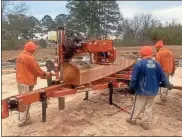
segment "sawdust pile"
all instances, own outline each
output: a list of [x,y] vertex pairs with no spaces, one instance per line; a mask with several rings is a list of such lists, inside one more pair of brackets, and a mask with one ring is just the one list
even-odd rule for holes
[[[98,67],[101,65],[97,64],[91,63],[80,61],[75,61],[77,62],[73,62],[69,63],[76,67],[80,70],[82,70],[90,68]],[[127,60],[136,60],[136,56],[131,53],[127,54],[123,54],[117,53],[117,57],[114,63],[112,64],[118,64],[116,63],[121,62]]]
[[100,65],[94,64],[83,62],[72,62],[69,64],[71,64],[80,70],[82,70],[90,68],[98,67]]

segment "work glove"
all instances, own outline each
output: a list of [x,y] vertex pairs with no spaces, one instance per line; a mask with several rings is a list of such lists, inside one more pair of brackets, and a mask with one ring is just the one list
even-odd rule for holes
[[170,76],[173,77],[174,75],[174,73],[171,73]]
[[160,84],[160,87],[168,88],[170,91],[173,87],[173,85],[169,83],[166,87],[164,84]]
[[136,92],[129,87],[126,87],[125,90],[130,94],[134,95],[135,93]]
[[44,72],[44,75],[40,78],[44,79],[48,79],[51,78],[51,72]]

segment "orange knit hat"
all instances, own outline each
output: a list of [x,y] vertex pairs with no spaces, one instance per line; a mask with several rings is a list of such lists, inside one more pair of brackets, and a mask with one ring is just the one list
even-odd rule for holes
[[150,46],[143,46],[140,51],[141,54],[145,56],[152,56],[153,50]]
[[37,47],[35,43],[33,42],[27,42],[24,46],[24,50],[28,52],[32,52],[32,51],[36,50]]
[[155,46],[156,48],[159,47],[163,47],[163,40],[162,42],[161,40],[157,42]]

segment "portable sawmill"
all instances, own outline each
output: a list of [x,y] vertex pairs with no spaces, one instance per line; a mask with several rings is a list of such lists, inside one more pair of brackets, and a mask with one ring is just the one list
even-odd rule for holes
[[[53,98],[58,98],[58,102],[59,110],[64,109],[63,105],[65,100],[64,96],[78,93],[85,92],[85,100],[88,100],[89,91],[105,89],[109,89],[109,104],[112,104],[112,98],[113,88],[117,88],[126,87],[130,79],[133,64],[137,61],[135,56],[125,55],[121,55],[116,53],[116,49],[114,48],[112,40],[83,40],[83,36],[81,33],[70,30],[66,30],[62,27],[58,27],[57,32],[57,40],[56,55],[54,61],[48,60],[46,64],[47,71],[52,73],[52,77],[49,79],[47,81],[48,86],[28,93],[25,93],[10,97],[2,100],[2,119],[9,117],[9,111],[17,111],[22,112],[25,110],[25,106],[31,104],[35,102],[42,102],[42,121],[45,122],[46,118],[47,100]],[[51,79],[55,76],[55,80]]]

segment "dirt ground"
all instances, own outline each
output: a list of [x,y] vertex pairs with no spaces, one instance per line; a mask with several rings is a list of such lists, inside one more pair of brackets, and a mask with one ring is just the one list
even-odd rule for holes
[[[17,122],[18,116],[16,112],[10,113],[10,117],[2,120],[2,135],[11,136],[32,136],[36,135],[47,136],[79,136],[83,135],[88,136],[102,136],[100,135],[109,136],[118,136],[122,135],[127,136],[156,136],[160,135],[165,136],[173,136],[182,135],[182,95],[182,91],[176,90],[171,90],[169,93],[169,101],[165,106],[154,104],[154,110],[152,129],[148,131],[143,130],[140,126],[127,124],[125,120],[129,115],[126,113],[113,106],[108,105],[108,100],[107,91],[93,91],[88,101],[83,101],[84,96],[85,95],[81,93],[69,96],[66,97],[66,109],[64,110],[58,111],[57,99],[51,99],[48,106],[47,113],[47,122],[42,124],[41,119],[41,103],[33,103],[30,114],[32,118],[33,123],[24,127],[17,127]],[[5,98],[9,96],[17,94],[15,79],[15,74],[8,74],[2,76],[2,97]],[[130,106],[131,104],[131,97],[126,97],[120,94],[114,94],[114,102],[122,107]],[[182,81],[182,68],[178,68],[175,75],[171,80],[174,85],[178,85],[182,86],[181,79]],[[42,87],[46,86],[46,80],[39,80],[36,89]],[[159,96],[156,97],[156,102],[159,101]],[[129,107],[130,111],[131,107]]]
[[[83,101],[84,93],[72,95],[66,97],[66,106],[65,110],[58,111],[58,106],[57,99],[51,99],[49,102],[47,112],[47,122],[43,123],[41,121],[41,103],[36,103],[32,104],[30,113],[32,118],[33,123],[24,127],[17,127],[18,117],[17,112],[12,112],[8,118],[2,120],[2,135],[5,136],[160,136],[173,136],[182,135],[182,91],[176,90],[171,90],[169,93],[169,99],[166,105],[160,105],[154,104],[153,115],[153,121],[151,130],[147,131],[143,130],[140,126],[136,125],[130,125],[124,120],[130,115],[122,111],[115,107],[108,104],[108,98],[107,91],[92,91],[88,101]],[[10,74],[2,75],[2,99],[17,94],[16,82],[15,79],[15,73]],[[113,101],[122,107],[130,106],[127,110],[131,110],[131,96],[125,96],[121,94],[114,94]],[[174,78],[170,78],[170,80],[174,85],[178,86],[182,86],[182,68],[177,68]],[[35,88],[36,89],[41,88],[46,86],[46,80],[38,79],[38,83]],[[156,96],[155,102],[159,102],[159,96]],[[126,51],[127,47],[126,49],[121,49],[121,51]],[[134,50],[132,47],[128,50]]]

